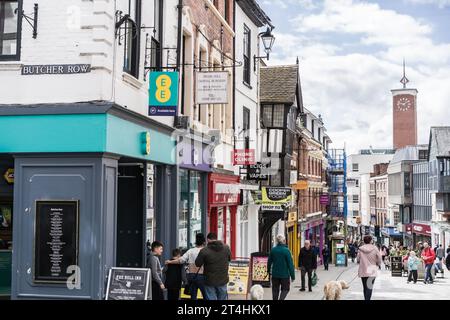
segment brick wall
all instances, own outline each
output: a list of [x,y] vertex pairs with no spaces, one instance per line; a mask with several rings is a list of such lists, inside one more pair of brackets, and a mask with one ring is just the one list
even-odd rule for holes
[[[415,104],[416,98],[412,95],[398,95],[394,97],[394,148],[399,149],[411,145],[417,145],[417,123],[416,102]],[[413,107],[406,111],[399,110],[397,106],[398,101],[403,98],[411,99],[414,103]]]

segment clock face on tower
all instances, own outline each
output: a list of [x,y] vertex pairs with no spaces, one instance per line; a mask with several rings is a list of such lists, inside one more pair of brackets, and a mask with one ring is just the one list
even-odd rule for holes
[[397,107],[399,111],[408,111],[413,105],[411,99],[405,97],[401,97],[397,102]]

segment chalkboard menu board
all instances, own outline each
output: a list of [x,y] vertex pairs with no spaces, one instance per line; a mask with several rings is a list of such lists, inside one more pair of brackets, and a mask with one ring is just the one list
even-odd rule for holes
[[149,285],[151,274],[151,269],[122,268],[111,268],[109,273],[106,297],[106,300],[149,300]]
[[391,262],[391,276],[396,277],[402,277],[403,267],[402,261],[402,257],[400,256],[397,257],[393,256],[391,258],[390,256]]
[[79,201],[36,201],[36,219],[35,240],[34,263],[34,283],[65,283],[70,275],[66,273],[69,266],[78,266],[79,217]]

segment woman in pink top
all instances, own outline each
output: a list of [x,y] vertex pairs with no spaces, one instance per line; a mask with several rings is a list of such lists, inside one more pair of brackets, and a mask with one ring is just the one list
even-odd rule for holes
[[358,251],[357,260],[359,264],[358,276],[362,279],[365,300],[367,301],[371,300],[373,288],[374,283],[377,276],[379,267],[380,267],[382,262],[382,258],[379,250],[376,246],[372,244],[372,237],[368,235],[364,237],[364,245],[361,246]]

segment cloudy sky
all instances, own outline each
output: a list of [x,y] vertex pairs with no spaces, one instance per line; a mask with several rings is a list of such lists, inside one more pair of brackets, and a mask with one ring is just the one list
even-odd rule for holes
[[391,89],[401,88],[403,57],[407,64],[407,76],[411,82],[408,86],[419,90],[418,107],[419,143],[428,143],[430,126],[450,125],[450,0],[258,0],[261,5],[274,22],[276,41],[269,64],[295,64],[296,56],[300,56],[301,74],[305,106],[317,114],[322,114],[335,148],[346,146],[348,152],[353,153],[362,148],[392,148],[392,100]]

